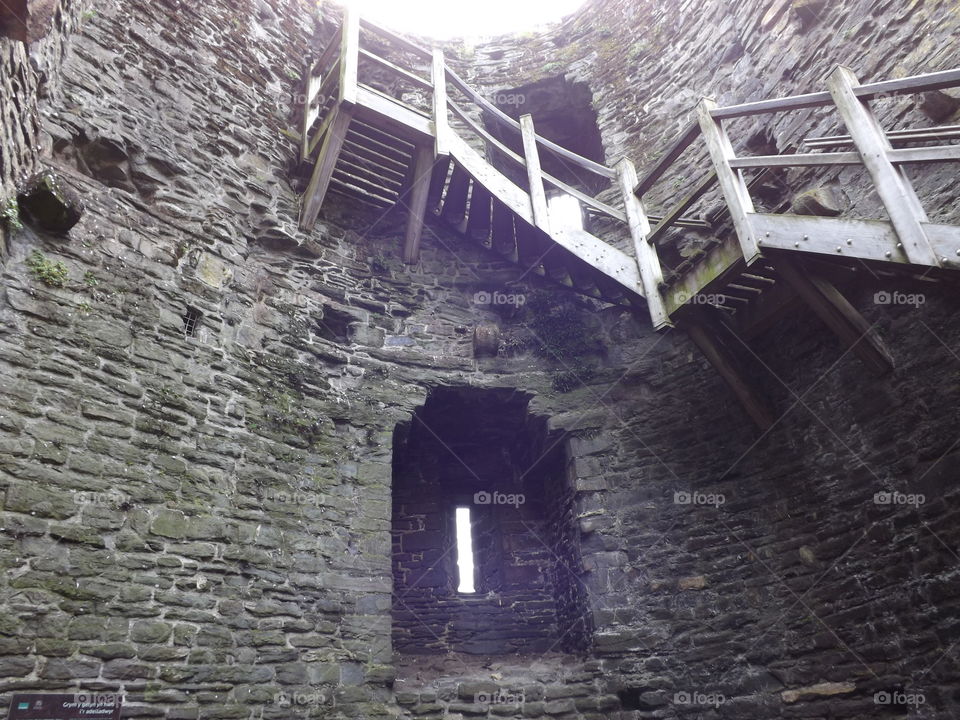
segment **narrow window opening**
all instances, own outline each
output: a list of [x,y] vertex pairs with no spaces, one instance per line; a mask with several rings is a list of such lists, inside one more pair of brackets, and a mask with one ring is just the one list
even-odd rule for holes
[[475,569],[471,524],[470,509],[466,507],[457,507],[455,513],[457,556],[457,562],[459,573],[458,593],[475,593],[474,575]]
[[188,307],[186,312],[182,319],[184,324],[184,332],[187,337],[195,337],[198,325],[202,314],[196,309]]

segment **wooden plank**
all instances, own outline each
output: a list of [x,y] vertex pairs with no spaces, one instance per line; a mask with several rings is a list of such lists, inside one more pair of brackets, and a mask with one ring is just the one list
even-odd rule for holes
[[409,264],[416,263],[419,258],[420,247],[434,160],[433,146],[423,145],[417,148],[415,155],[412,188],[406,201],[407,208],[409,213],[406,231],[404,250],[404,262]]
[[441,215],[444,220],[455,226],[464,220],[466,211],[470,180],[469,174],[459,165],[455,165],[444,200]]
[[312,230],[328,189],[331,178],[352,118],[352,111],[350,107],[342,105],[335,110],[336,115],[324,139],[319,158],[314,168],[310,182],[302,200],[300,226],[304,230]]
[[406,166],[416,145],[405,138],[398,137],[369,124],[369,121],[358,120],[351,127],[351,133],[362,139],[364,144],[377,152],[394,160],[402,165]]
[[432,66],[433,116],[435,140],[435,152],[437,156],[449,154],[448,139],[450,132],[448,118],[448,103],[446,83],[446,67],[443,52],[439,49],[434,49],[432,57]]
[[532,115],[525,113],[520,119],[525,161],[530,194],[531,208],[535,225],[547,233],[550,233],[549,213],[543,181],[534,125]]
[[851,349],[874,373],[883,374],[893,369],[893,360],[880,339],[860,313],[855,309],[831,283],[802,266],[792,263],[784,259],[777,262],[778,271],[810,308],[839,337],[845,348]]
[[[921,142],[951,140],[960,139],[960,125],[952,125],[929,128],[917,128],[886,131],[886,134],[891,143]],[[801,144],[811,148],[821,148],[853,145],[853,142],[849,135],[837,135],[805,138]]]
[[931,73],[862,85],[855,88],[853,93],[863,101],[901,94],[910,94],[950,88],[960,86],[960,69],[949,70]]
[[359,14],[348,6],[344,6],[341,39],[340,75],[340,103],[353,104],[357,102],[357,92],[359,48]]
[[652,168],[645,175],[638,183],[634,191],[638,197],[642,197],[654,186],[667,170],[700,135],[700,127],[698,122],[692,121],[684,130]]
[[392,205],[397,201],[398,195],[396,191],[378,184],[368,176],[359,175],[346,167],[341,156],[334,170],[332,177],[356,189],[361,192],[380,199]]
[[361,178],[373,185],[380,187],[390,192],[399,193],[402,187],[402,178],[399,180],[385,175],[370,164],[346,153],[345,146],[341,150],[340,158],[338,164],[342,168],[356,177]]
[[519,217],[527,222],[533,224],[533,219],[529,196],[526,192],[493,167],[475,150],[456,134],[452,134],[450,138],[451,144],[451,154],[470,174],[512,210]]
[[[670,210],[658,223],[648,236],[648,241],[653,244],[673,225],[678,225],[684,213],[716,184],[717,176],[715,172],[711,172],[708,176],[703,179],[684,199]],[[706,223],[700,223],[706,228],[711,227]],[[649,219],[653,221],[652,215]]]
[[551,236],[554,241],[604,274],[620,283],[627,291],[644,297],[644,292],[635,259],[582,229],[561,228],[555,229]]
[[405,50],[414,54],[428,61],[431,56],[430,52],[409,40],[364,17],[360,21],[364,29],[368,30],[391,42],[395,43]]
[[732,158],[729,162],[730,167],[736,169],[765,168],[812,167],[821,166],[854,166],[863,164],[860,155],[855,152],[846,152],[842,153],[816,153],[756,156]]
[[689,336],[732,391],[747,414],[760,430],[768,431],[774,424],[773,414],[765,398],[753,388],[741,369],[741,362],[735,353],[727,345],[722,342],[717,332],[711,325],[703,321],[702,313],[697,315],[695,321],[683,325]]
[[414,144],[426,139],[433,140],[433,126],[431,120],[424,114],[398,102],[382,93],[366,86],[358,86],[358,107],[357,116],[380,127],[386,128],[398,136]]
[[322,78],[313,75],[312,71],[308,68],[305,72],[303,77],[304,97],[304,102],[301,108],[301,149],[300,158],[301,162],[306,161],[309,156],[310,143],[309,132],[313,124],[319,116],[320,108],[314,106],[314,100],[322,83]]
[[342,25],[337,27],[329,42],[317,60],[312,66],[311,71],[314,75],[322,75],[332,71],[332,67],[327,66],[335,56],[339,62],[339,53],[342,48]]
[[717,120],[736,118],[760,114],[783,112],[793,110],[820,107],[830,104],[832,98],[828,92],[818,92],[813,93],[747,103],[725,107],[716,107],[711,110],[711,116]]
[[729,163],[735,156],[731,143],[719,120],[712,117],[712,111],[716,106],[713,100],[705,98],[698,105],[697,112],[701,127],[725,201],[730,213],[742,251],[745,262],[749,265],[756,261],[760,255],[759,245],[752,233],[747,214],[754,212],[752,200],[741,172],[732,170]]
[[907,255],[912,263],[935,266],[939,264],[921,225],[929,220],[904,171],[892,164],[888,154],[892,148],[882,128],[872,112],[855,93],[855,89],[859,84],[853,72],[848,68],[839,65],[829,76],[827,83],[839,113],[861,156]]
[[394,75],[403,79],[415,86],[422,89],[430,90],[432,86],[431,82],[395,64],[376,54],[362,48],[359,51],[360,56],[387,70]]
[[734,235],[728,235],[722,242],[708,250],[704,258],[674,281],[669,288],[662,291],[667,312],[672,316],[681,307],[690,301],[694,296],[711,288],[722,286],[724,279],[742,269],[743,263],[742,253]]
[[402,164],[375,151],[355,134],[349,132],[344,145],[344,152],[349,152],[391,178],[400,179],[404,177],[406,169]]
[[655,246],[647,240],[652,230],[641,201],[633,192],[638,183],[635,165],[627,158],[623,158],[617,165],[619,187],[624,201],[628,224],[634,246],[635,256],[648,308],[654,328],[658,330],[673,324],[665,308],[659,288],[663,281],[663,274]]
[[316,148],[324,138],[331,125],[338,115],[337,110],[338,106],[333,107],[308,143],[307,154],[308,158],[312,156]]
[[748,216],[754,232],[765,249],[778,249],[845,257],[900,263],[909,263],[908,259],[891,224],[885,221],[832,218],[786,214],[758,214]]
[[956,270],[960,265],[960,227],[933,223],[923,223],[924,230],[943,266],[950,267]]
[[732,321],[739,336],[745,340],[751,340],[775,325],[779,319],[796,306],[800,298],[789,284],[781,279],[764,290],[762,295],[755,301],[744,307],[738,307]]
[[[451,82],[476,104],[493,115],[502,124],[519,132],[520,127],[519,122],[506,114],[477,92],[448,67],[446,73]],[[556,155],[600,176],[612,179],[616,177],[615,171],[600,164],[576,154],[542,137],[538,137],[538,142]]]
[[892,149],[888,151],[888,156],[891,162],[899,164],[910,163],[925,163],[950,162],[960,160],[960,146],[953,145],[949,146]]

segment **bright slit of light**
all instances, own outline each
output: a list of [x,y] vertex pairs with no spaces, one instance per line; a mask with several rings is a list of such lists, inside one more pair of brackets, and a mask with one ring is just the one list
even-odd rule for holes
[[548,199],[551,227],[557,229],[568,228],[583,229],[583,219],[579,201],[571,195],[564,194],[551,197]]
[[488,0],[480,3],[452,2],[448,0],[339,0],[366,17],[391,30],[439,39],[448,39],[456,37],[473,38],[530,31],[560,20],[583,4],[584,0]]
[[458,592],[465,593],[474,593],[474,559],[473,554],[470,509],[465,507],[456,508],[456,516],[457,559],[459,571],[459,583]]

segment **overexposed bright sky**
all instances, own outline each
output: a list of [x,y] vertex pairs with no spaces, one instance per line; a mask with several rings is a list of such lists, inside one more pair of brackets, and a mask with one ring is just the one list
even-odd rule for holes
[[585,0],[446,0],[338,0],[355,8],[365,16],[389,29],[440,39],[473,38],[511,33],[515,34],[531,31],[545,24],[558,21],[584,4]]

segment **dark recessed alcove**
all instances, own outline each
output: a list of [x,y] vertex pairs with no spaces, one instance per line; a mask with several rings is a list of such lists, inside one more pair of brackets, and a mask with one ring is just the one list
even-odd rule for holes
[[[597,115],[592,104],[592,92],[586,83],[568,81],[565,76],[559,75],[515,88],[497,92],[493,98],[494,104],[506,114],[516,119],[525,114],[532,115],[537,134],[585,158],[604,164],[605,156]],[[540,155],[543,170],[566,183],[591,194],[599,192],[608,185],[605,180],[541,148]],[[507,129],[499,123],[488,120],[487,125],[491,132],[518,154],[523,154],[519,133]],[[514,165],[505,161],[497,167],[515,177],[518,172]],[[520,173],[524,186],[526,181],[521,168]]]
[[[397,652],[416,654],[453,652],[499,654],[559,651],[577,652],[586,648],[592,627],[580,578],[579,534],[574,523],[573,492],[567,480],[565,442],[547,429],[546,419],[528,414],[529,395],[509,389],[436,388],[409,422],[399,425],[395,430],[393,469],[393,641]],[[476,591],[471,594],[460,593],[454,516],[458,507],[470,508]]]

